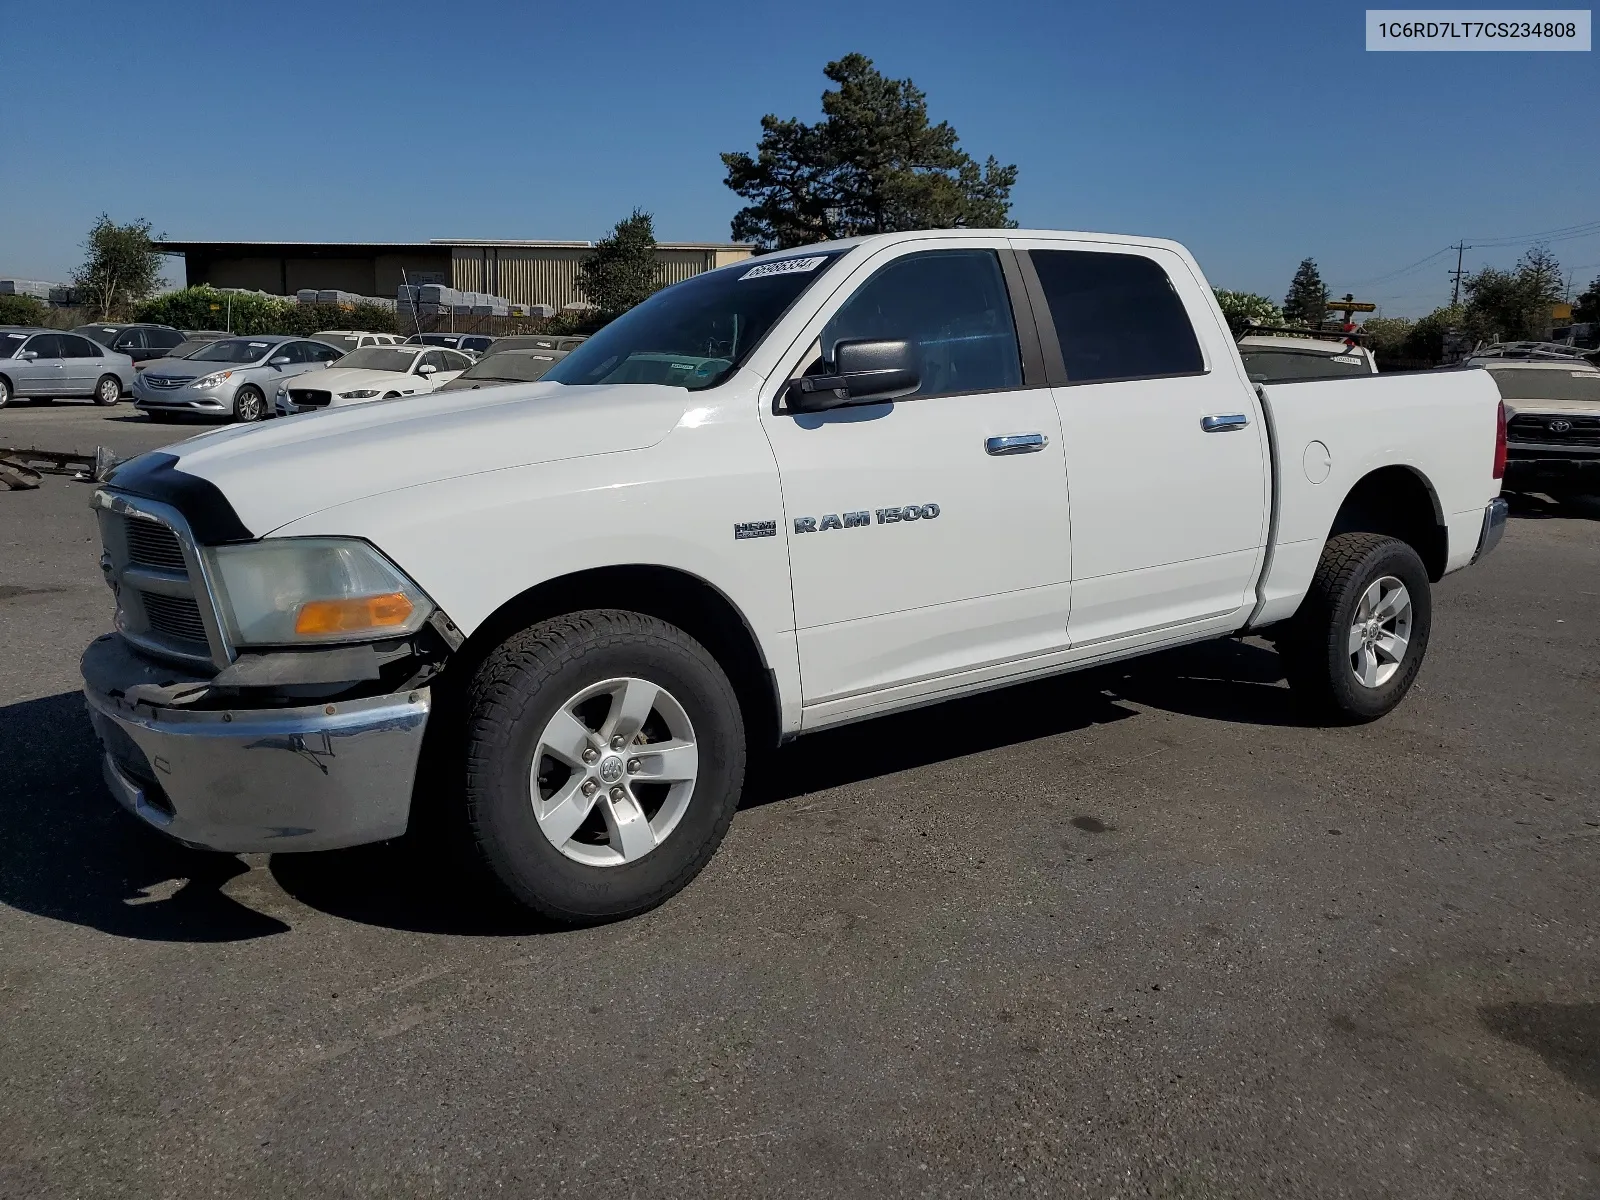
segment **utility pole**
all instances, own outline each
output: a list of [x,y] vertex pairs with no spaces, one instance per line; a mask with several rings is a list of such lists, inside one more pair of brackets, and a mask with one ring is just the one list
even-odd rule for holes
[[1465,244],[1464,241],[1451,247],[1458,249],[1458,261],[1457,268],[1451,274],[1454,280],[1452,300],[1452,307],[1456,307],[1459,302],[1459,295],[1461,280],[1463,272],[1462,266],[1464,250],[1472,247]]

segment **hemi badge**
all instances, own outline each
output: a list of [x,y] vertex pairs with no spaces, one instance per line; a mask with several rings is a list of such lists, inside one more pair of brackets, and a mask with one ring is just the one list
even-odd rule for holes
[[734,539],[739,540],[776,536],[776,520],[771,520],[759,521],[741,522],[734,524]]

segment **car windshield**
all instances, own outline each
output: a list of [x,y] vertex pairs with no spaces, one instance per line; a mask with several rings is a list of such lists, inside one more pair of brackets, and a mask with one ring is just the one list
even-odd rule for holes
[[351,352],[340,359],[337,365],[339,369],[349,368],[404,373],[410,370],[418,354],[418,350],[393,347],[369,346]]
[[216,344],[217,339],[191,339],[182,342],[167,352],[165,357],[176,358],[188,358],[204,347]]
[[1493,368],[1489,370],[1504,400],[1547,400],[1600,402],[1600,372],[1582,370]]
[[276,343],[240,338],[213,342],[197,353],[190,356],[192,361],[234,363],[252,363],[264,358],[274,349]]
[[580,345],[544,376],[564,384],[661,384],[699,390],[716,386],[736,369],[790,306],[839,256],[835,253],[775,258],[703,274],[664,289],[616,319]]
[[1289,349],[1241,349],[1241,356],[1250,379],[1256,382],[1284,382],[1371,374],[1371,369],[1364,355],[1354,354],[1335,355]]
[[491,355],[461,373],[456,379],[463,379],[508,382],[531,382],[543,378],[561,355],[553,351],[520,351],[512,350]]
[[11,358],[22,346],[29,334],[24,332],[7,331],[0,333],[0,359]]
[[109,348],[119,334],[123,331],[122,327],[89,326],[75,327],[72,332],[86,336]]

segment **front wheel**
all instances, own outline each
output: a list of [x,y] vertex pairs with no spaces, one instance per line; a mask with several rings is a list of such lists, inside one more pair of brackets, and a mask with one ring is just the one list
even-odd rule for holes
[[111,375],[105,375],[98,380],[93,396],[94,403],[98,406],[108,407],[114,406],[120,401],[122,393],[122,384],[118,377]]
[[489,655],[468,689],[467,800],[470,827],[482,858],[505,889],[521,903],[555,921],[578,923],[629,916],[659,904],[687,885],[707,863],[729,827],[742,789],[746,752],[741,711],[732,687],[717,661],[687,633],[654,618],[626,611],[594,610],[557,617],[516,634]]
[[240,387],[235,395],[234,406],[234,415],[237,422],[250,423],[261,421],[265,415],[265,399],[263,393],[253,385],[246,384]]
[[10,403],[13,393],[9,381],[0,376],[0,409],[4,408]]
[[1378,534],[1350,533],[1330,538],[1305,599],[1279,644],[1289,682],[1301,700],[1322,714],[1353,721],[1372,721],[1394,710],[1412,686],[1425,655],[1431,629],[1431,593],[1427,571],[1413,547],[1396,539]]

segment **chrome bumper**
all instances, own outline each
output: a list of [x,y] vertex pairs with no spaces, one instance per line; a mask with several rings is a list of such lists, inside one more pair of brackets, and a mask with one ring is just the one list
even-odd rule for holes
[[104,752],[103,771],[111,792],[124,807],[151,826],[188,845],[233,853],[325,850],[384,840],[407,831],[413,782],[432,699],[427,690],[290,709],[195,710],[127,701],[112,682],[86,672],[84,693]]
[[1493,550],[1502,538],[1508,515],[1508,502],[1502,497],[1496,497],[1486,508],[1477,548],[1473,560],[1474,564]]

